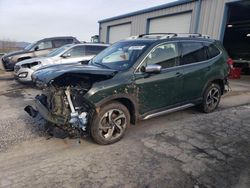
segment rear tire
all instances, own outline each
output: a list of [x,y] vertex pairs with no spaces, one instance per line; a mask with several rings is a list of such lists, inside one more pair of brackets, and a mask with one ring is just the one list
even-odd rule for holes
[[111,144],[116,142],[120,140],[124,136],[126,129],[130,124],[130,115],[128,110],[125,106],[120,103],[116,102],[112,102],[102,107],[101,108],[99,112],[94,115],[92,122],[90,126],[90,134],[94,141],[99,144],[104,145]]
[[203,100],[201,106],[202,111],[206,113],[208,113],[212,112],[218,107],[221,97],[221,89],[219,85],[215,83],[213,83],[207,87],[203,95]]

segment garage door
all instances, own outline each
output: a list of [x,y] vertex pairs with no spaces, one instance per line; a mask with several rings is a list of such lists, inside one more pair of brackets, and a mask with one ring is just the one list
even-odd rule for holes
[[191,14],[192,13],[182,13],[184,14],[180,14],[172,16],[168,16],[159,18],[151,19],[149,22],[149,33],[186,33],[190,32]]
[[109,29],[109,41],[107,42],[112,43],[113,43],[126,38],[130,36],[131,36],[131,24],[121,24],[123,25],[111,26]]

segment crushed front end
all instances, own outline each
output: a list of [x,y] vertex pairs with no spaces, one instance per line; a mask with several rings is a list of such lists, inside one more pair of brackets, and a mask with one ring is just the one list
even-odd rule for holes
[[[73,76],[63,77],[53,80],[48,84],[43,85],[43,92],[35,97],[35,109],[31,106],[26,106],[25,110],[31,117],[36,117],[38,113],[46,120],[51,123],[60,128],[67,131],[69,133],[83,133],[87,131],[87,126],[95,110],[94,105],[83,96],[91,89],[93,82],[100,80],[100,77],[92,76],[87,76],[75,75]],[[41,86],[41,82],[37,82]]]
[[115,71],[110,69],[104,69],[99,67],[87,65],[62,65],[58,66],[53,66],[39,69],[32,74],[32,79],[36,86],[42,89],[42,94],[36,96],[35,101],[35,107],[27,106],[25,109],[26,112],[33,117],[39,114],[45,119],[56,126],[65,130],[69,133],[75,132],[80,133],[86,132],[89,124],[95,112],[95,105],[86,96],[88,92],[93,86],[96,82],[100,82],[111,78],[115,75]]

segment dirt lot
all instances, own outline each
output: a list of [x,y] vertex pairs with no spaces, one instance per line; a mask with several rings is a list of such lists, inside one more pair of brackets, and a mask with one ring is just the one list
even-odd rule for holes
[[137,125],[130,128],[122,141],[109,146],[98,146],[88,138],[82,139],[80,145],[73,139],[50,138],[44,131],[43,126],[32,119],[22,110],[26,105],[32,103],[33,97],[40,91],[26,85],[21,85],[15,82],[10,74],[0,73],[0,170],[0,187],[161,187],[180,188],[193,187],[197,188],[212,187],[227,188],[232,187],[239,188],[250,187],[250,86],[250,78],[244,77],[241,81],[235,80],[231,82],[232,91],[223,97],[220,107],[216,112],[209,114],[202,114],[194,108],[141,122]]

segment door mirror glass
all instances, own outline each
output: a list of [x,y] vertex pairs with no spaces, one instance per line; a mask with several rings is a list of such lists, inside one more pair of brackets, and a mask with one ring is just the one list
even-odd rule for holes
[[37,45],[34,49],[34,51],[38,51],[39,47]]
[[144,68],[144,72],[149,73],[160,73],[162,68],[162,66],[155,64],[151,64],[153,65],[148,65]]

